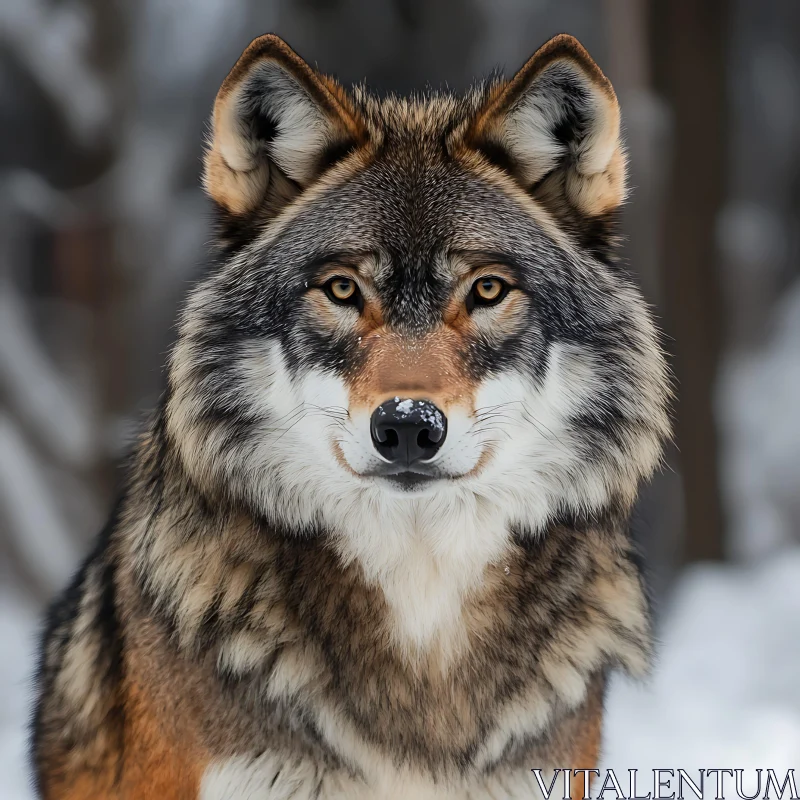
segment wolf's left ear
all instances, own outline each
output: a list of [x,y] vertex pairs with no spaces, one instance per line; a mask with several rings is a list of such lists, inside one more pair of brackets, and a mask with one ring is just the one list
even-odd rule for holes
[[509,83],[500,85],[474,120],[466,135],[466,142],[509,170],[524,187],[556,212],[567,210],[591,217],[602,215],[618,207],[625,197],[625,158],[620,139],[620,115],[618,102],[611,84],[579,42],[569,35],[559,35],[550,40],[533,55]]
[[345,94],[335,82],[314,70],[276,35],[268,34],[254,40],[244,52],[222,84],[215,102],[210,145],[205,155],[204,184],[209,196],[234,215],[244,214],[269,201],[277,207],[306,187],[339,157],[365,140],[366,133],[349,104]]

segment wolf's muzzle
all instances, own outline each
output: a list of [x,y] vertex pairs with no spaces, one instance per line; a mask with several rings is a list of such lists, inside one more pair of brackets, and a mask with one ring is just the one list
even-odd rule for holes
[[379,454],[396,467],[409,468],[416,464],[430,460],[438,451],[445,441],[447,430],[447,421],[444,413],[431,402],[424,400],[401,399],[396,397],[381,404],[372,414],[370,426],[372,441]]

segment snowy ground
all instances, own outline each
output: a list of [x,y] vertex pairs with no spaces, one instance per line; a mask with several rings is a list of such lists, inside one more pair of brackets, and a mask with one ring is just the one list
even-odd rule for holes
[[[694,568],[683,575],[666,610],[660,632],[660,653],[652,678],[645,686],[618,679],[609,694],[606,724],[605,765],[626,776],[627,769],[682,768],[774,768],[782,771],[800,764],[800,548],[789,550],[754,568],[703,566]],[[30,800],[24,752],[26,711],[35,615],[0,593],[0,640],[5,648],[0,663],[0,800]]]
[[680,580],[659,631],[660,645],[656,667],[647,686],[635,685],[620,679],[611,690],[606,721],[606,766],[621,770],[667,768],[772,768],[784,770],[800,765],[800,548],[790,549],[755,567],[698,566],[687,571]]
[[27,719],[30,687],[29,678],[32,671],[32,656],[38,621],[34,610],[20,603],[15,596],[10,596],[5,589],[0,588],[0,680],[0,800],[27,800],[33,796],[28,785],[27,761],[25,752]]

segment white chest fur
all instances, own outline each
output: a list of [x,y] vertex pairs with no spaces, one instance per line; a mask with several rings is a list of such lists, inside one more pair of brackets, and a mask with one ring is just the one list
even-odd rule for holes
[[497,774],[470,785],[448,787],[411,774],[401,774],[376,763],[377,770],[371,785],[341,773],[329,771],[309,760],[285,759],[270,752],[256,758],[237,757],[210,765],[203,777],[199,800],[304,800],[483,800],[512,800],[516,798],[532,799],[542,797],[532,772],[526,769]]
[[462,635],[461,614],[465,596],[481,585],[488,564],[501,560],[509,544],[509,533],[504,514],[495,506],[480,501],[472,494],[464,491],[463,495],[435,495],[415,501],[386,502],[374,504],[381,513],[351,515],[342,527],[352,533],[339,539],[338,546],[343,560],[359,562],[367,582],[380,586],[391,612],[391,633],[396,646],[405,651],[421,651],[435,641],[443,652],[457,649]]

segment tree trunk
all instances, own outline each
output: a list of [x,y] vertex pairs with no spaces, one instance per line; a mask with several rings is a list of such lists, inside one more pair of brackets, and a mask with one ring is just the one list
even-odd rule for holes
[[663,287],[667,329],[672,339],[666,346],[674,355],[674,369],[677,380],[676,430],[683,483],[685,511],[683,558],[686,562],[704,559],[722,559],[725,550],[718,470],[718,438],[714,414],[714,395],[723,327],[716,241],[716,225],[725,187],[727,125],[725,95],[725,55],[727,34],[727,4],[722,0],[699,3],[694,0],[667,0],[656,4],[653,33],[657,81],[673,111],[672,160],[664,230]]

